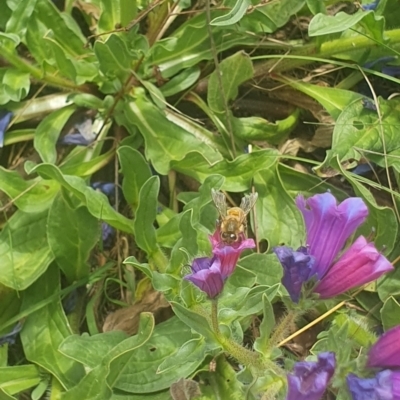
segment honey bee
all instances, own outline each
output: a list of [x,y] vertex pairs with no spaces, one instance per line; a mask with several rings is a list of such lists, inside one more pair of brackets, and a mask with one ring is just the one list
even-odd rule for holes
[[247,215],[251,210],[255,204],[258,197],[258,193],[254,193],[244,196],[241,201],[240,207],[227,208],[226,199],[225,195],[222,192],[212,189],[211,193],[213,201],[219,213],[219,225],[221,232],[221,238],[223,242],[229,245],[238,241],[241,233],[245,234],[247,223]]

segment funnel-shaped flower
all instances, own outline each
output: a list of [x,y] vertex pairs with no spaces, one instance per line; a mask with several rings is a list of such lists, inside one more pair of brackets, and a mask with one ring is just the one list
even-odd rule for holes
[[296,198],[296,204],[303,215],[306,227],[307,235],[307,246],[310,254],[315,257],[314,271],[319,279],[322,278],[330,267],[347,240],[354,232],[365,220],[368,214],[368,209],[361,198],[348,198],[338,205],[336,199],[331,193],[318,194],[313,196],[307,200],[301,195]]
[[332,351],[318,354],[318,362],[313,362],[303,361],[295,364],[293,374],[288,374],[288,392],[286,400],[320,400],[322,397],[334,372],[336,364],[335,355]]
[[[290,248],[280,251],[278,247],[274,249],[284,269],[284,275],[282,282],[288,291],[293,301],[298,302],[302,284],[314,277],[319,281],[314,291],[320,294],[321,299],[333,297],[355,287],[372,281],[378,278],[383,274],[394,269],[389,261],[377,251],[374,245],[361,236],[337,259],[339,254],[347,240],[364,221],[368,214],[368,209],[361,198],[349,198],[338,205],[333,195],[329,193],[315,195],[307,200],[300,196],[296,199],[296,203],[303,215],[305,222],[307,234],[307,247],[298,248],[297,252]],[[310,263],[305,267],[303,258],[299,257],[298,252],[310,257]],[[293,259],[289,269],[286,260],[290,259],[289,252],[291,252]],[[310,268],[309,276],[305,271]]]
[[251,248],[255,248],[255,243],[253,239],[246,239],[244,234],[240,234],[238,241],[228,245],[221,238],[221,232],[218,227],[212,236],[208,236],[212,246],[212,250],[213,254],[219,258],[221,262],[221,272],[224,279],[230,276],[233,272],[235,268],[241,253],[244,249]]
[[221,293],[224,285],[224,279],[221,273],[221,264],[220,260],[216,257],[210,258],[205,257],[194,259],[191,267],[192,273],[183,278],[190,281],[195,285],[201,290],[207,294],[209,298],[213,299]]
[[329,270],[325,276],[323,276],[320,282],[315,289],[315,292],[319,293],[321,298],[330,298],[342,293],[352,288],[372,281],[378,278],[383,274],[393,269],[391,263],[382,255],[378,252],[373,243],[368,243],[364,237],[360,236],[351,246]]
[[312,268],[314,262],[314,258],[307,254],[307,249],[303,247],[299,248],[298,251],[293,251],[291,248],[284,246],[274,248],[274,251],[281,263],[284,270],[284,274],[282,279],[282,283],[288,291],[293,302],[298,303],[303,283],[309,281]]

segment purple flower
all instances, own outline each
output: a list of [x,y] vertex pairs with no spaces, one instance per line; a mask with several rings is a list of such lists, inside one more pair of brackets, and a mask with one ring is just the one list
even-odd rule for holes
[[367,364],[367,368],[385,368],[379,372],[372,378],[360,378],[353,374],[349,374],[347,378],[347,383],[353,400],[400,400],[400,370],[397,369],[400,368],[400,325],[389,330],[383,334],[371,348],[368,354]]
[[221,263],[218,257],[209,258],[205,257],[200,258],[195,258],[191,266],[192,273],[183,278],[190,281],[195,285],[201,290],[207,294],[209,298],[213,299],[221,293],[224,285],[224,279],[221,272]]
[[295,364],[293,374],[289,374],[287,378],[288,382],[288,392],[286,400],[320,400],[322,397],[334,372],[336,364],[335,354],[331,352],[326,352],[318,354],[318,361],[314,362],[305,361],[299,362]]
[[301,246],[298,251],[294,251],[290,248],[285,246],[274,247],[274,251],[282,265],[284,270],[284,275],[282,279],[282,283],[288,291],[293,302],[298,303],[303,283],[308,281],[311,277],[310,274],[311,274],[314,261],[314,258],[307,254],[307,249]]
[[328,193],[318,194],[311,197],[307,200],[301,195],[296,198],[296,204],[303,215],[305,222],[307,234],[307,246],[310,254],[315,257],[314,269],[319,279],[324,275],[344,245],[347,240],[354,232],[365,220],[368,214],[368,209],[361,198],[348,198],[338,205],[336,199],[331,193],[327,192]]
[[214,255],[218,257],[221,263],[221,272],[224,279],[225,279],[232,274],[235,268],[241,253],[244,249],[255,248],[255,243],[253,239],[246,239],[243,233],[239,235],[239,240],[229,245],[224,242],[221,238],[221,233],[219,228],[213,233],[215,234],[208,236],[212,246],[212,251]]
[[[349,198],[338,205],[333,195],[329,193],[315,195],[307,200],[301,196],[297,196],[296,203],[303,215],[305,222],[307,234],[307,248],[302,247],[296,251],[287,247],[281,251],[279,247],[274,249],[284,269],[284,274],[282,282],[288,291],[293,301],[298,301],[302,285],[315,276],[318,282],[314,290],[322,298],[330,298],[340,294],[352,288],[372,281],[389,271],[393,270],[391,263],[377,251],[373,243],[368,243],[362,235],[338,258],[340,252],[348,239],[365,220],[368,214],[368,210],[361,198]],[[305,264],[305,258],[300,256],[299,252],[311,258]],[[306,270],[309,270],[308,276]]]
[[13,113],[9,111],[3,110],[1,110],[0,113],[0,148],[2,148],[4,144],[4,135],[7,129],[11,119],[13,115]]

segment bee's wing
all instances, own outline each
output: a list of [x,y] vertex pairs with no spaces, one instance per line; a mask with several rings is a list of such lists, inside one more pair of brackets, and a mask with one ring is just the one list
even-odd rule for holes
[[225,195],[221,192],[214,189],[211,189],[211,193],[213,201],[221,217],[225,217],[227,214],[227,208]]
[[246,216],[251,210],[255,204],[257,200],[258,196],[258,193],[256,192],[254,193],[252,193],[243,197],[241,201],[240,207],[243,211],[245,215]]

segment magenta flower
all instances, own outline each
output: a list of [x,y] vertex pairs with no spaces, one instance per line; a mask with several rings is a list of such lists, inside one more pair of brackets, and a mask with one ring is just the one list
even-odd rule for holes
[[219,227],[214,233],[215,234],[208,236],[212,246],[212,250],[213,254],[219,258],[221,262],[221,272],[224,278],[225,279],[232,274],[235,268],[241,253],[244,249],[249,249],[255,247],[255,243],[253,239],[246,239],[243,233],[239,235],[239,240],[229,245],[222,241]]
[[366,399],[377,400],[400,400],[400,325],[389,330],[383,334],[371,348],[368,354],[367,364],[367,368],[380,368],[384,370],[378,372],[373,378],[360,378],[353,374],[349,374],[347,378],[347,383],[353,400],[362,400]]
[[336,364],[335,354],[331,352],[326,352],[318,354],[318,361],[314,362],[304,361],[295,363],[293,374],[289,374],[287,377],[288,383],[288,392],[286,400],[320,400],[322,397],[334,372]]
[[368,354],[367,367],[372,368],[400,368],[400,325],[389,330],[383,334],[371,348]]
[[330,298],[342,293],[352,288],[372,281],[378,278],[383,274],[393,269],[391,263],[382,255],[378,252],[373,243],[368,243],[364,237],[360,236],[351,246],[329,270],[321,280],[314,291],[320,294],[320,298]]
[[204,257],[200,258],[196,258],[191,265],[192,273],[183,278],[190,281],[195,285],[201,290],[207,294],[209,298],[213,299],[221,293],[224,285],[224,279],[221,272],[221,264],[220,260],[216,257],[211,258]]
[[[328,193],[314,195],[306,201],[301,195],[296,198],[296,203],[303,215],[305,222],[307,234],[307,247],[298,249],[296,253],[292,248],[286,247],[282,250],[278,247],[273,249],[284,269],[284,275],[282,282],[288,291],[293,301],[298,302],[302,285],[314,277],[319,282],[313,290],[323,298],[331,298],[357,286],[370,282],[378,278],[383,274],[394,269],[390,262],[378,252],[373,243],[368,243],[362,235],[339,257],[340,252],[348,239],[365,220],[368,214],[368,210],[361,198],[349,198],[338,205],[333,195]],[[310,257],[307,263],[298,256],[299,251]],[[291,251],[293,259],[288,256]]]

